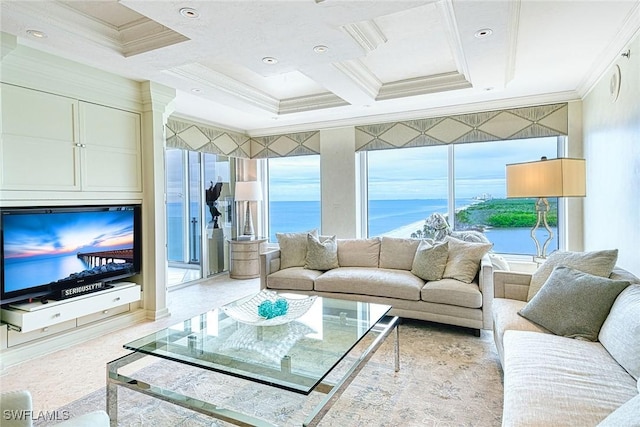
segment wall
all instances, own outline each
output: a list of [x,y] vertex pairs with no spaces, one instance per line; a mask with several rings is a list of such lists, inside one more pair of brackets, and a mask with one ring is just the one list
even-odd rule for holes
[[[585,250],[595,250],[609,248],[619,248],[618,265],[640,276],[640,68],[640,36],[636,36],[629,46],[631,53],[628,59],[621,56],[585,98],[583,103],[584,141],[584,153],[587,160],[587,196],[584,201],[584,242]],[[615,65],[619,66],[621,73],[621,81],[618,99],[613,103],[610,91],[610,81]]]

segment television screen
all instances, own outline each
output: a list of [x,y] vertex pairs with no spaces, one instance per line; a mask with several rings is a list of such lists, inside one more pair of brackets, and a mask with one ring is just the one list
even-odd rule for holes
[[140,207],[136,205],[110,206],[38,208],[1,208],[2,246],[2,303],[43,295],[52,295],[57,291],[79,285],[84,285],[131,276],[140,271]]

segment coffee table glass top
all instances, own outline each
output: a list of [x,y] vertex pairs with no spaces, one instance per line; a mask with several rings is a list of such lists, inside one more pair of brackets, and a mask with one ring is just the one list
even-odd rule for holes
[[[226,315],[222,309],[216,309],[184,321],[124,345],[127,349],[227,374],[305,394],[309,394],[325,377],[374,326],[387,314],[391,307],[385,305],[317,297],[307,312],[296,319],[284,324],[275,326],[258,326],[240,322]],[[251,296],[237,301],[233,305],[246,304]],[[288,298],[307,298],[301,295],[282,294]]]

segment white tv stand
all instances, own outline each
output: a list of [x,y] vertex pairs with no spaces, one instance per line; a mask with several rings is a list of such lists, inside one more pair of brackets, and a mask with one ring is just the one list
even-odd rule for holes
[[2,365],[7,366],[24,359],[24,355],[32,358],[34,354],[40,354],[94,337],[98,334],[112,330],[144,319],[144,310],[139,310],[137,302],[141,300],[141,286],[131,282],[119,282],[111,288],[62,300],[49,300],[44,304],[40,301],[21,304],[12,304],[0,310],[3,331],[1,335]]

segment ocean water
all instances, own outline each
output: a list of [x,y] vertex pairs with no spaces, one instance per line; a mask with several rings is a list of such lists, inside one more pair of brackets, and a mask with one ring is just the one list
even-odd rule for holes
[[[421,228],[422,222],[434,212],[447,213],[447,199],[423,199],[421,200],[370,200],[368,207],[369,217],[368,236],[381,236],[392,232],[416,223],[416,229]],[[270,212],[270,242],[277,242],[276,232],[297,232],[310,230],[315,228],[320,229],[320,201],[272,201],[269,206]],[[486,235],[494,245],[493,251],[499,253],[522,254],[535,254],[535,245],[530,236],[530,228],[512,228],[510,229],[491,229],[486,231]],[[169,259],[181,260],[184,248],[184,241],[181,224],[184,220],[181,216],[179,206],[168,206],[168,227],[169,231],[168,242]],[[547,254],[552,252],[558,248],[557,229],[553,228],[554,236],[547,250]],[[472,199],[457,199],[456,204],[456,210],[477,202]],[[541,244],[546,240],[545,231],[540,231],[537,237]],[[412,227],[408,228],[413,231]],[[192,248],[188,249],[193,252]]]

